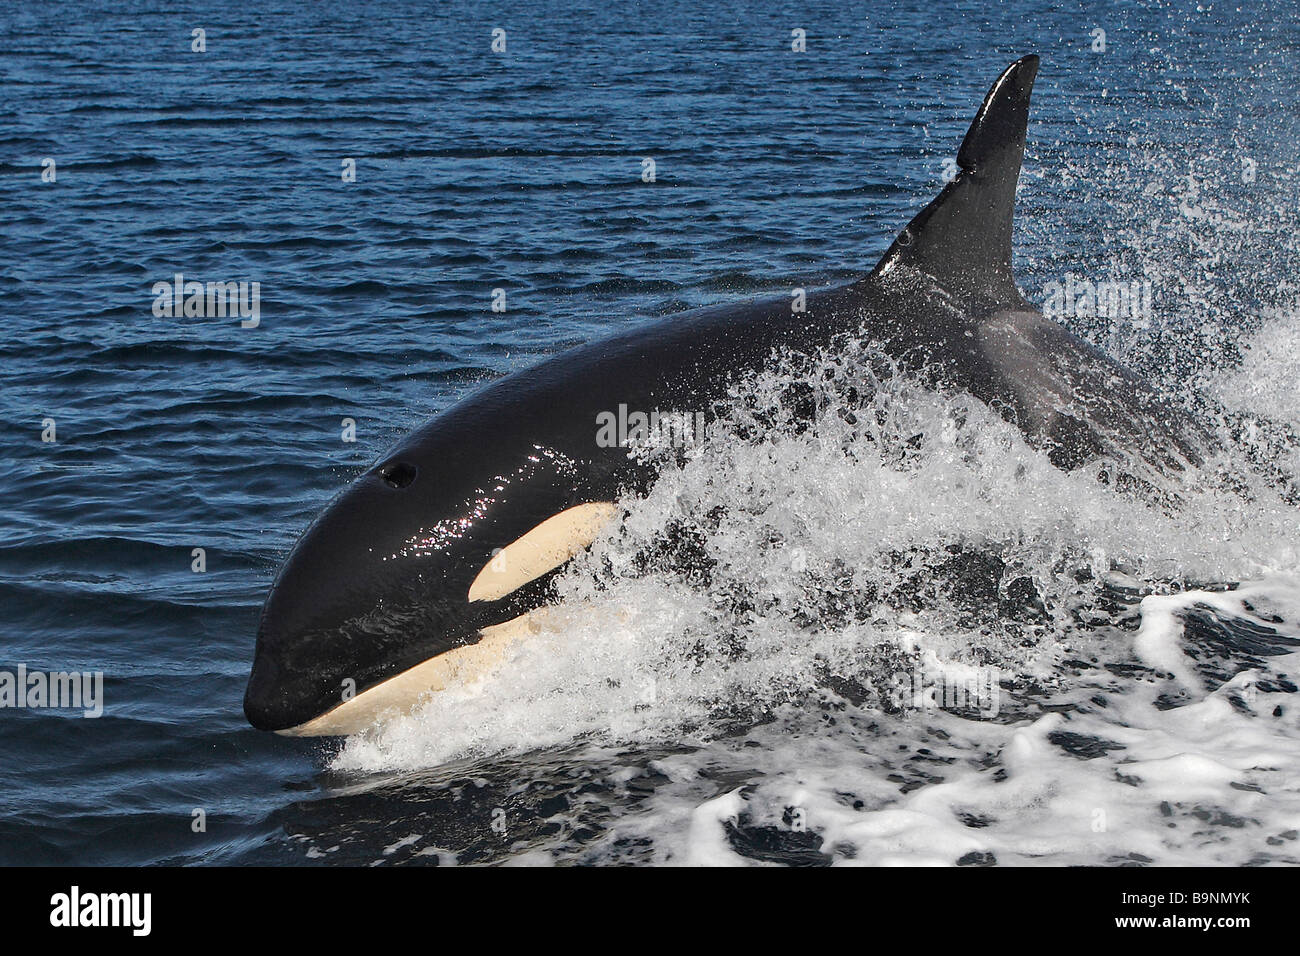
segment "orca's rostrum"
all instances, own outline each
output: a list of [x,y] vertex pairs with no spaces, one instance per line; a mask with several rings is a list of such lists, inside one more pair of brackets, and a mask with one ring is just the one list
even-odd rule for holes
[[598,422],[616,410],[672,410],[690,415],[723,403],[738,376],[767,367],[779,351],[814,354],[844,335],[862,335],[876,342],[905,370],[922,374],[938,389],[967,391],[1011,421],[1060,468],[1070,469],[1102,456],[1134,456],[1165,472],[1198,459],[1204,440],[1194,423],[1126,368],[1044,316],[1020,295],[1011,272],[1013,212],[1038,57],[1027,56],[1010,65],[991,88],[958,150],[958,175],[905,228],[869,275],[851,284],[807,295],[805,312],[796,312],[786,297],[690,311],[576,348],[479,389],[417,430],[336,498],[303,535],[275,580],[262,614],[244,706],[249,721],[258,728],[303,735],[351,734],[488,665],[522,632],[528,615],[546,602],[550,578],[620,512],[614,502],[653,479],[621,442],[602,440]]

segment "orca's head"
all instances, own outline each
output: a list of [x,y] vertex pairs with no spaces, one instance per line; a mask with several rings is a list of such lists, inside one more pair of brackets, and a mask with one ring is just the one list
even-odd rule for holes
[[278,574],[263,609],[243,707],[253,727],[297,735],[345,734],[365,728],[385,711],[404,706],[483,663],[473,658],[489,644],[484,638],[545,602],[552,571],[590,542],[613,506],[584,500],[571,461],[533,445],[509,455],[494,454],[480,442],[450,453],[409,443],[358,478],[317,519],[299,541]]

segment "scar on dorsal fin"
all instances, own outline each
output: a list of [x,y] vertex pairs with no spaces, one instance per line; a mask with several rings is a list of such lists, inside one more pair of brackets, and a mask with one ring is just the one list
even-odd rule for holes
[[1031,54],[1012,63],[993,84],[974,119],[957,154],[958,173],[942,192],[907,225],[874,269],[870,278],[878,278],[902,263],[930,275],[941,287],[961,295],[974,295],[1010,305],[1023,303],[1011,271],[1012,228],[1016,189],[1025,146],[1030,98],[1040,59]]

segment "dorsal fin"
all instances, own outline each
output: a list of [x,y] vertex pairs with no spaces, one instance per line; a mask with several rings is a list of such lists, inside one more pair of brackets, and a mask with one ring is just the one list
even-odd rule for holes
[[872,278],[888,273],[895,265],[906,264],[927,273],[946,289],[959,294],[990,297],[999,302],[1019,303],[1021,299],[1011,272],[1011,240],[1016,188],[1024,151],[1030,97],[1039,62],[1037,55],[1030,55],[1013,62],[994,83],[974,119],[957,155],[958,175],[905,228],[872,272]]

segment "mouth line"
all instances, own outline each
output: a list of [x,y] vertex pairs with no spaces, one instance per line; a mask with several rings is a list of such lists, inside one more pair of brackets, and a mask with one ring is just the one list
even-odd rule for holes
[[345,736],[360,733],[396,716],[409,713],[431,695],[456,686],[467,686],[495,672],[515,644],[538,631],[543,609],[535,609],[502,623],[480,628],[478,642],[452,648],[398,673],[337,704],[315,717],[292,727],[276,730],[277,734],[294,737]]

